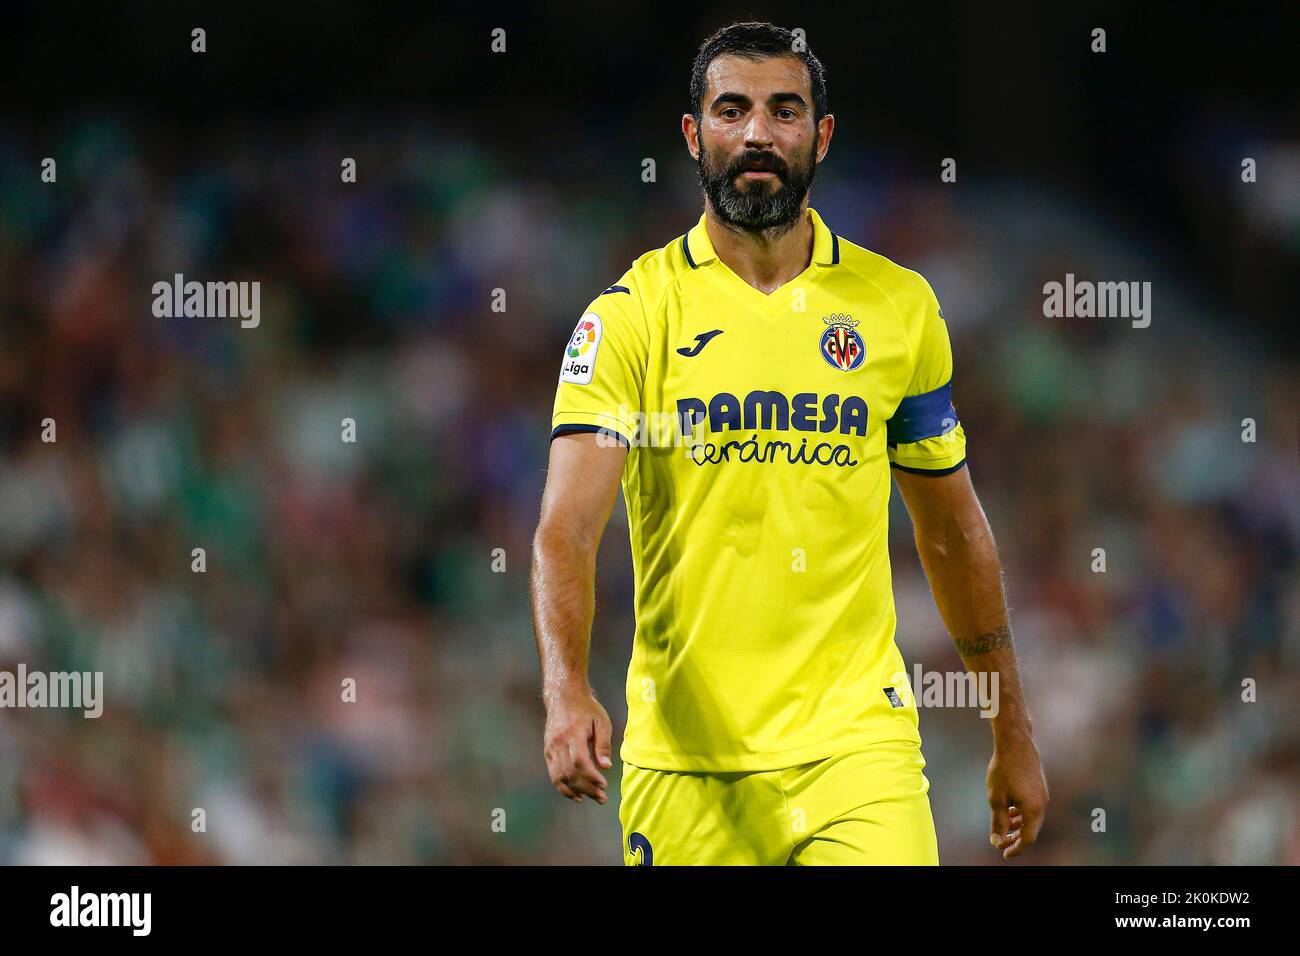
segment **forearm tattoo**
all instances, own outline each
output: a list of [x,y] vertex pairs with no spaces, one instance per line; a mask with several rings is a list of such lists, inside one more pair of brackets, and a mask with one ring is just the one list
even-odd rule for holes
[[1012,635],[1009,627],[1005,625],[992,632],[973,638],[954,638],[954,645],[962,657],[981,655],[1013,646]]

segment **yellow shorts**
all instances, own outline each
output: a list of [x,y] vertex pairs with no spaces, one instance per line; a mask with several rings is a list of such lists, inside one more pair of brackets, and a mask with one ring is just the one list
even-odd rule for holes
[[938,865],[938,850],[921,750],[914,742],[895,742],[786,769],[759,772],[705,773],[652,770],[625,764],[621,782],[620,810],[625,862],[629,865]]

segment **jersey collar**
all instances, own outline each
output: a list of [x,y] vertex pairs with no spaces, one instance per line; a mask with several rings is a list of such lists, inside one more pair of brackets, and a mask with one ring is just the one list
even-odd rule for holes
[[[827,227],[815,209],[809,207],[808,212],[813,226],[814,238],[812,257],[813,263],[825,266],[837,265],[840,260],[839,238]],[[682,248],[688,263],[693,268],[697,268],[717,258],[717,254],[710,240],[705,223],[706,217],[702,214],[696,225],[689,230],[682,240]]]

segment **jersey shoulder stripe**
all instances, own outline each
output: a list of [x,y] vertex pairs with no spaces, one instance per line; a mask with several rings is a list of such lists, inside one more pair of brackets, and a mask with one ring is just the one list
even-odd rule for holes
[[647,322],[659,312],[659,307],[673,286],[693,271],[683,234],[664,246],[644,253],[633,262],[628,274],[620,283],[633,285],[633,290]]
[[921,274],[898,264],[889,258],[846,240],[841,240],[841,261],[845,270],[874,285],[889,298],[902,315],[914,312],[917,306],[926,306],[935,296],[927,281]]
[[926,345],[934,334],[934,327],[944,325],[941,309],[932,287],[920,273],[900,265],[884,256],[845,240],[842,244],[843,252],[842,260],[846,271],[875,287],[890,305],[902,329],[910,351],[913,366],[925,360]]

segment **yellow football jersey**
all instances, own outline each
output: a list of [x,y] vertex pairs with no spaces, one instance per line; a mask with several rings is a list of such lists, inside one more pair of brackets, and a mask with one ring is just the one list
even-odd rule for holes
[[631,446],[622,479],[634,564],[636,632],[627,683],[629,715],[621,756],[632,765],[661,770],[732,772],[790,767],[887,740],[919,740],[917,715],[897,646],[887,536],[890,466],[942,475],[965,464],[965,439],[951,400],[952,359],[947,330],[932,289],[920,275],[834,235],[812,209],[813,259],[805,272],[767,296],[717,259],[702,218],[685,236],[640,258],[586,309],[565,350],[552,420],[552,437],[580,430]]

